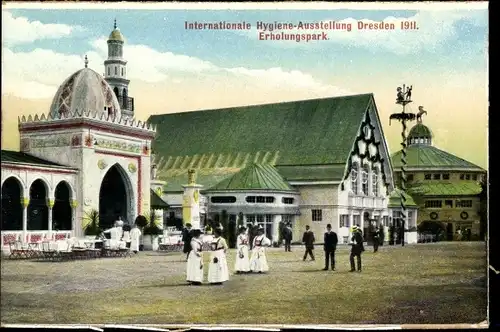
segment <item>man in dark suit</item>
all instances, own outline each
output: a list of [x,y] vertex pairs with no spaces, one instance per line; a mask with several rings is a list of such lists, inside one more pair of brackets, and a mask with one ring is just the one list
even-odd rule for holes
[[356,270],[355,262],[354,261],[354,257],[358,258],[357,259],[357,263],[358,271],[361,272],[361,254],[364,250],[363,241],[362,231],[356,224],[353,228],[351,240],[351,247],[350,262],[351,268],[350,272],[355,272]]
[[315,239],[314,234],[311,230],[310,232],[310,228],[307,224],[306,229],[306,231],[304,232],[302,241],[305,245],[306,250],[303,259],[304,262],[309,254],[310,257],[313,262],[315,260],[313,251],[314,249],[314,245]]
[[328,271],[330,259],[331,261],[331,268],[333,272],[335,269],[335,252],[338,241],[338,238],[336,233],[332,231],[332,229],[331,224],[328,224],[326,230],[327,228],[327,232],[325,232],[324,237],[325,264],[325,268],[323,270]]
[[378,248],[380,243],[380,237],[379,228],[375,227],[374,228],[372,235],[374,251],[374,253],[378,252]]
[[183,229],[182,234],[182,240],[184,244],[183,251],[187,256],[186,257],[186,261],[188,257],[191,250],[191,241],[192,237],[191,230],[192,225],[189,223],[187,223],[185,228]]
[[287,252],[291,252],[291,248],[292,234],[293,234],[292,229],[290,224],[287,224],[285,228],[283,230],[283,238],[285,242],[285,251]]

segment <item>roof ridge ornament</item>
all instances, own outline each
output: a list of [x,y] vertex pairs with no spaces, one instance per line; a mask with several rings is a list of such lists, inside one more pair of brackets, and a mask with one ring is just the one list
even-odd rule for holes
[[85,55],[85,61],[84,59],[85,68],[88,68],[88,63],[89,63],[87,55]]
[[116,31],[117,27],[117,21],[115,17],[114,22],[114,28]]

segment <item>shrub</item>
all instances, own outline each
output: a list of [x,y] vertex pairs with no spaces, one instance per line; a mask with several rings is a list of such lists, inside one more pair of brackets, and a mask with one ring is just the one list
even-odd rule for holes
[[91,209],[91,210],[85,213],[84,220],[87,222],[84,228],[84,234],[88,236],[90,236],[99,235],[102,231],[99,224],[99,213],[96,209]]

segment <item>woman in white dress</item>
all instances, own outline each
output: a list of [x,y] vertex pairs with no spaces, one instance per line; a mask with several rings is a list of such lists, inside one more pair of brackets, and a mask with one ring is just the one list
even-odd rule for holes
[[269,268],[266,255],[265,247],[271,245],[271,241],[265,236],[263,228],[259,228],[257,232],[258,235],[253,239],[253,244],[252,255],[250,261],[250,271],[255,272],[261,273],[266,272],[270,269]]
[[250,271],[249,249],[248,236],[246,233],[246,227],[240,227],[240,233],[237,238],[237,249],[235,263],[235,269],[236,273],[245,273]]
[[222,232],[219,228],[214,231],[214,238],[211,243],[211,253],[208,274],[208,282],[211,284],[221,284],[229,279],[229,274],[226,257],[226,252],[228,247],[225,239],[221,237]]
[[204,273],[203,266],[203,256],[202,251],[201,230],[195,229],[192,234],[193,236],[191,240],[191,250],[188,255],[186,272],[187,276],[186,279],[189,284],[196,285],[201,285],[203,278]]
[[136,253],[139,251],[140,239],[141,234],[142,234],[140,230],[137,226],[137,224],[134,224],[134,226],[131,230],[130,233],[130,237],[131,241],[130,250]]

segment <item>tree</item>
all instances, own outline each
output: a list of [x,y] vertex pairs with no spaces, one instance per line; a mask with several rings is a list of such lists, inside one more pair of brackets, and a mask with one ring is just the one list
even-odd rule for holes
[[480,195],[479,193],[480,203],[480,209],[479,213],[480,219],[480,238],[481,240],[485,240],[487,235],[487,218],[488,212],[487,208],[488,200],[488,184],[487,175],[485,175],[482,179],[480,183],[482,189]]

